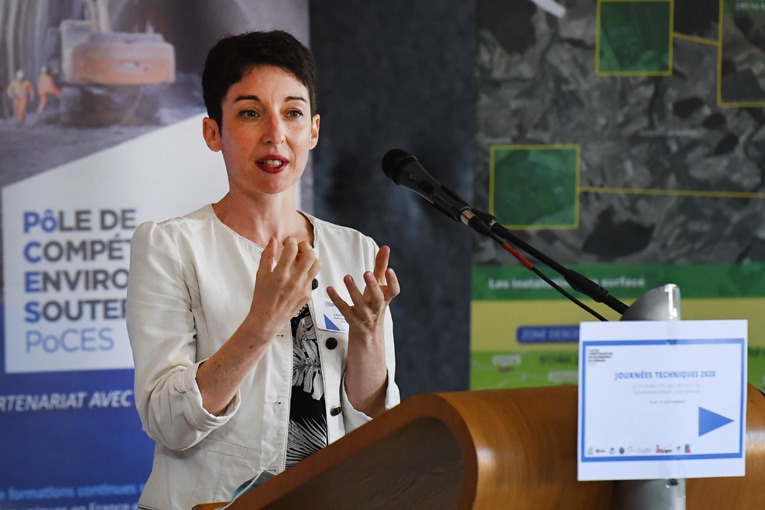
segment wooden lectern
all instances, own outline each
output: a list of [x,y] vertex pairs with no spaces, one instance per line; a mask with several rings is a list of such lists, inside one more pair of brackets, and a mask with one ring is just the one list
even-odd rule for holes
[[[614,481],[577,482],[577,386],[570,386],[425,394],[413,397],[238,499],[229,507],[234,510],[293,510],[299,508],[338,510],[393,509],[397,510],[496,509],[512,508],[541,510],[576,509],[613,509]],[[687,509],[694,510],[733,508],[740,510],[765,508],[765,396],[750,384],[748,391],[746,434],[746,476],[686,480]],[[226,503],[208,503],[196,506],[193,510],[210,510],[222,507]]]

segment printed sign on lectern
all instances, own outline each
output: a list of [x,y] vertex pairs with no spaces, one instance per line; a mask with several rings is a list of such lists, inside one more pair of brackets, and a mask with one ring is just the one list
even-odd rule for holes
[[639,321],[584,323],[580,324],[579,371],[578,480],[625,480],[743,476],[745,467],[745,426],[746,406],[747,320],[700,321]]

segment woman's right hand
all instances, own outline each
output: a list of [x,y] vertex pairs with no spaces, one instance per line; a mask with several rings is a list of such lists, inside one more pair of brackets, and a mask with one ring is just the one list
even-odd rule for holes
[[272,337],[310,300],[313,280],[318,275],[321,265],[311,245],[307,242],[298,242],[294,237],[287,237],[280,247],[276,238],[271,238],[262,255],[256,277],[256,282],[249,316],[272,334],[266,335]]
[[313,280],[320,270],[320,263],[309,242],[298,242],[295,238],[287,237],[280,247],[275,237],[271,239],[263,252],[257,272],[252,301],[249,312],[237,330],[209,359],[200,365],[197,374],[197,382],[201,392],[204,406],[210,413],[218,415],[224,412],[230,402],[234,399],[241,384],[262,356],[267,346],[286,324],[310,299]]

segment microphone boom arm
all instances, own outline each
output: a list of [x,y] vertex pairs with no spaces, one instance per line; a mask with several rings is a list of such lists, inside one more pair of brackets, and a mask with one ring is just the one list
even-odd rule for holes
[[573,289],[589,297],[595,301],[604,304],[621,315],[627,310],[628,306],[610,294],[607,290],[578,272],[567,268],[534,248],[501,225],[496,218],[487,213],[473,209],[473,213],[486,225],[491,233],[521,249],[558,273],[570,284]]

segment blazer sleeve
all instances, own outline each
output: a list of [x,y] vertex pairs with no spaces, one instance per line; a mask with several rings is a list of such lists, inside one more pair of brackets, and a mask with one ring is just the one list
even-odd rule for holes
[[135,365],[135,399],[137,410],[146,433],[157,442],[173,450],[183,450],[195,445],[212,431],[224,424],[236,413],[241,402],[239,393],[221,416],[212,415],[204,409],[196,378],[198,366],[205,360],[196,360],[196,332],[192,309],[194,288],[193,269],[184,266],[178,245],[161,225],[149,222],[138,226],[131,241],[131,255],[127,294],[126,322]]

